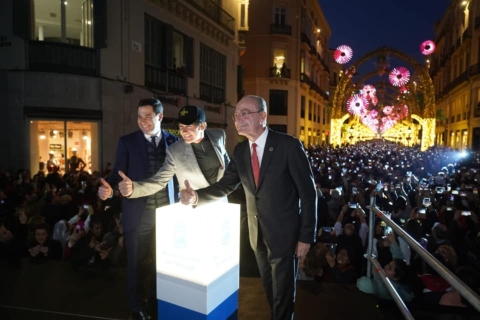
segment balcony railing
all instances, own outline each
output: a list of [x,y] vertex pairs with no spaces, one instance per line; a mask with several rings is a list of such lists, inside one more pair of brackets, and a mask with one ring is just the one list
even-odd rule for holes
[[28,54],[29,70],[52,72],[78,74],[92,76],[96,76],[98,73],[97,56],[95,49],[62,43],[38,41],[33,41],[33,40],[28,43]]
[[235,21],[234,17],[227,13],[222,7],[212,0],[184,0],[203,13],[211,19],[226,29],[230,34],[235,35]]
[[271,33],[274,34],[291,35],[292,33],[292,28],[290,25],[282,24],[271,24]]
[[308,35],[304,32],[302,32],[301,35],[301,42],[303,42],[309,45],[310,47],[310,43],[311,43],[309,38]]
[[438,94],[437,94],[436,98],[439,99],[464,82],[468,80],[468,78],[472,77],[476,75],[480,74],[480,63],[474,65],[469,67],[466,71],[461,74],[450,83]]
[[186,94],[187,79],[184,75],[174,71],[166,70],[153,66],[145,65],[145,86],[147,87],[156,89],[170,93],[177,94]]
[[291,77],[291,69],[286,67],[278,68],[274,66],[270,68],[270,77],[286,78],[290,79]]
[[305,83],[309,85],[310,87],[311,82],[310,78],[304,73],[301,73],[300,76],[300,81]]

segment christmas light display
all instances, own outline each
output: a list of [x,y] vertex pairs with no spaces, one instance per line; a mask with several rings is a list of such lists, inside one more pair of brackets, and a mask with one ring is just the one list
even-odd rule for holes
[[368,103],[367,99],[360,95],[356,94],[354,94],[347,100],[348,109],[351,114],[358,115],[364,114],[366,111],[366,107]]
[[362,90],[362,96],[365,98],[370,100],[371,99],[376,96],[376,90],[374,86],[372,85],[365,85]]
[[434,42],[430,40],[425,40],[420,46],[420,50],[423,55],[428,55],[432,54],[435,50],[436,46]]
[[342,64],[344,64],[350,61],[353,56],[353,51],[349,46],[345,45],[340,45],[334,52],[334,59],[337,63]]
[[389,80],[392,85],[399,87],[401,87],[407,84],[410,78],[410,72],[404,67],[397,67],[399,68],[395,68],[390,72],[389,76]]

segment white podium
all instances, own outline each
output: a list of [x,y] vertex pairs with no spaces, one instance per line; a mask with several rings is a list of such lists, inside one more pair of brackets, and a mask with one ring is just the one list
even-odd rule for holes
[[187,319],[191,320],[202,319],[236,319],[238,306],[239,272],[240,219],[240,205],[223,202],[216,202],[194,208],[180,204],[176,204],[156,209],[156,270],[158,313],[158,319]]

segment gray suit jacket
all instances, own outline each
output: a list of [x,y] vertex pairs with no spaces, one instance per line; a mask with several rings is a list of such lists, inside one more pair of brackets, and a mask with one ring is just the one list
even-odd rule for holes
[[[185,180],[189,181],[191,187],[195,190],[210,186],[209,185],[202,172],[199,166],[192,148],[190,144],[185,143],[184,140],[180,140],[166,148],[166,158],[163,165],[153,177],[142,181],[133,181],[133,193],[128,198],[135,198],[147,196],[155,193],[165,187],[173,176],[176,175],[179,185],[181,190],[185,189]],[[230,160],[225,148],[226,135],[224,131],[220,129],[214,129],[210,130],[205,130],[205,134],[211,141],[219,159],[221,166],[218,173],[217,181],[223,177],[226,168],[229,164]]]

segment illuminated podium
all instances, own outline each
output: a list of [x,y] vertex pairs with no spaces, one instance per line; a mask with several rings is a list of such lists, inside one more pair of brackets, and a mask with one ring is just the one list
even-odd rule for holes
[[176,204],[156,209],[156,270],[158,313],[158,319],[187,319],[191,320],[202,319],[219,319],[236,318],[238,303],[239,274],[240,218],[240,205],[223,202],[216,202],[194,208],[180,204]]

